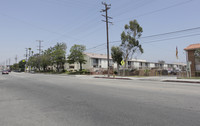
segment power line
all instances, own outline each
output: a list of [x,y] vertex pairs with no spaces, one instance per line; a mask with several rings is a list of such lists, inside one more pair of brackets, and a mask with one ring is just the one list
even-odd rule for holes
[[182,36],[170,38],[158,40],[146,42],[141,43],[143,44],[147,44],[157,42],[169,40],[175,39],[184,38],[192,36],[199,36],[200,34],[200,33],[198,34],[194,34]]
[[[146,0],[142,1],[142,2],[141,1],[138,2],[138,5],[136,5],[136,3],[134,3],[134,5],[135,7],[134,8],[131,8],[131,11],[138,9],[139,8],[152,3],[153,1],[155,1],[155,0],[146,1]],[[126,9],[126,11],[124,11],[116,15],[116,16],[113,16],[113,17],[118,17],[125,14],[125,13],[130,12],[129,8],[128,10]],[[141,5],[139,4],[139,2],[141,2]],[[131,5],[131,4],[128,4],[128,5]],[[143,4],[142,2],[144,2]],[[132,2],[132,1],[131,1]],[[132,7],[132,6],[131,7]]]
[[[189,3],[195,0],[189,0],[187,1],[186,1],[175,4],[174,5],[163,8],[152,11],[145,13],[135,16],[133,17],[136,18],[148,15],[162,11],[172,8],[182,5]],[[123,19],[115,22],[119,22],[129,19],[133,19],[131,18],[125,18],[127,19]]]
[[[96,46],[86,49],[86,51],[89,50],[102,46],[107,44],[105,43],[101,43],[103,44],[100,44]],[[118,41],[112,41],[108,43],[117,43],[122,41],[120,40]]]
[[[190,31],[199,30],[200,28],[200,27],[194,27],[196,28],[192,28],[176,31],[170,32],[159,34],[153,35],[142,37],[139,39],[149,38],[161,36],[168,35],[172,34],[185,32]],[[190,35],[181,36],[170,38],[157,40],[153,41],[145,42],[142,43],[150,43],[160,41],[164,41],[173,39],[177,39],[183,37],[185,37],[196,36],[200,34],[192,34]],[[97,48],[98,47],[100,47],[106,44],[107,43],[104,43],[100,44],[96,46],[92,47],[88,49],[86,49],[86,51]],[[122,41],[120,40],[116,41],[112,41],[109,43],[118,43]]]
[[200,27],[194,27],[196,28],[192,28],[181,30],[171,32],[159,34],[153,35],[142,37],[141,38],[141,39],[146,38],[154,37],[167,35],[171,34],[184,32],[196,30],[200,30]]
[[[91,8],[92,10],[92,7],[90,6],[86,6],[88,7],[83,6],[83,3],[76,3],[71,1],[57,0],[42,0],[42,2],[48,1],[46,2],[49,3],[50,2],[55,4],[56,3],[58,5],[64,6],[64,7],[68,6],[69,7],[73,7],[74,8],[76,6],[80,8],[85,8],[83,9],[87,8]],[[90,4],[86,4],[84,5],[88,5]]]
[[45,28],[43,28],[34,24],[32,24],[30,23],[15,17],[4,14],[0,12],[0,16],[1,15],[5,17],[17,20],[22,23],[33,27],[36,29],[40,29],[40,30],[48,32],[54,34],[61,36],[67,37],[77,40],[81,40],[76,38],[75,38],[65,34],[64,36],[63,34],[53,31],[49,30]]

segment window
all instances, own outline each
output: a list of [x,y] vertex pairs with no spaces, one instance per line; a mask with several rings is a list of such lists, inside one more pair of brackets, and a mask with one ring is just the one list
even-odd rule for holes
[[142,67],[142,62],[140,62],[140,67]]
[[128,65],[131,65],[131,63],[132,62],[128,61]]
[[145,67],[148,67],[148,63],[145,63]]
[[69,66],[70,69],[74,69],[74,66]]

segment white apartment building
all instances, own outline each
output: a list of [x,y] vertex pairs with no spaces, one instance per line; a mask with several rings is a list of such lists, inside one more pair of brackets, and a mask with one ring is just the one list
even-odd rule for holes
[[[185,68],[186,66],[186,64],[182,63],[176,63],[172,64],[164,63],[148,62],[145,60],[136,59],[132,59],[128,61],[126,66],[127,66],[128,69],[157,69],[174,70],[181,70]],[[103,54],[88,53],[84,53],[85,55],[86,64],[84,64],[83,63],[82,68],[85,69],[92,71],[102,70],[106,70],[108,66],[107,61],[107,55]],[[80,64],[74,63],[76,64],[67,64],[69,63],[65,64],[65,68],[68,70],[79,70],[80,68]],[[110,66],[114,68],[115,69],[117,68],[117,64],[115,62],[114,64],[110,55]],[[121,67],[122,69],[122,66]]]
[[[92,71],[100,70],[104,70],[108,68],[107,55],[103,54],[87,53],[83,53],[85,54],[84,58],[86,61],[86,63],[84,64],[82,64],[82,69],[86,69]],[[65,68],[68,70],[79,70],[80,68],[80,64],[74,63],[76,64],[67,64],[69,63],[65,64]],[[115,62],[114,64],[110,55],[109,62],[110,66],[114,67],[115,68],[117,66]]]

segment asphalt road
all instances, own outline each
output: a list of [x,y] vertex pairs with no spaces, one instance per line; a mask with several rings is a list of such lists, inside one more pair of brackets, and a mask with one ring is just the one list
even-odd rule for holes
[[200,85],[191,84],[175,83],[152,81],[126,80],[115,80],[97,79],[89,77],[60,76],[54,75],[45,75],[18,73],[12,73],[9,75],[0,75],[0,126],[200,126]]

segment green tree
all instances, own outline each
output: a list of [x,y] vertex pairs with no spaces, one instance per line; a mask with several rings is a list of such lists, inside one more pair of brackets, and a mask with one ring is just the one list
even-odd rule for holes
[[125,75],[125,70],[128,59],[130,59],[133,55],[134,54],[138,51],[141,53],[143,53],[143,49],[138,39],[141,37],[143,30],[142,28],[136,20],[132,20],[134,21],[130,21],[128,25],[127,23],[124,28],[124,30],[121,34],[121,40],[122,42],[120,46],[123,53],[123,57],[125,64],[124,70],[123,71],[123,75]]
[[25,65],[26,63],[25,58],[23,61],[22,59],[19,63],[19,69],[23,72],[25,69]]
[[58,73],[60,70],[60,68],[62,68],[64,72],[64,65],[66,61],[66,51],[67,47],[65,43],[57,43],[52,49],[52,55],[51,53],[52,58],[51,56],[53,63],[54,65],[55,63]]
[[119,65],[120,65],[123,58],[122,57],[123,53],[120,48],[116,46],[112,46],[111,50],[111,54],[113,62],[116,62],[117,64],[117,71],[119,74]]
[[16,63],[11,66],[11,70],[19,70],[19,65],[20,64]]
[[27,64],[29,66],[31,66],[31,68],[35,68],[40,69],[39,65],[40,67],[39,63],[40,61],[40,57],[39,54],[36,54],[30,57],[29,58]]
[[87,48],[83,45],[76,45],[75,43],[75,45],[71,47],[70,51],[70,55],[68,57],[68,63],[73,64],[71,63],[75,63],[75,62],[80,64],[80,71],[82,71],[82,64],[85,64],[86,62],[86,60],[84,58],[84,54],[83,53],[86,49]]
[[53,61],[53,55],[52,57],[53,53],[53,48],[51,47],[46,50],[44,52],[42,56],[42,65],[44,70],[47,70],[45,69],[49,66],[52,66],[54,62]]

